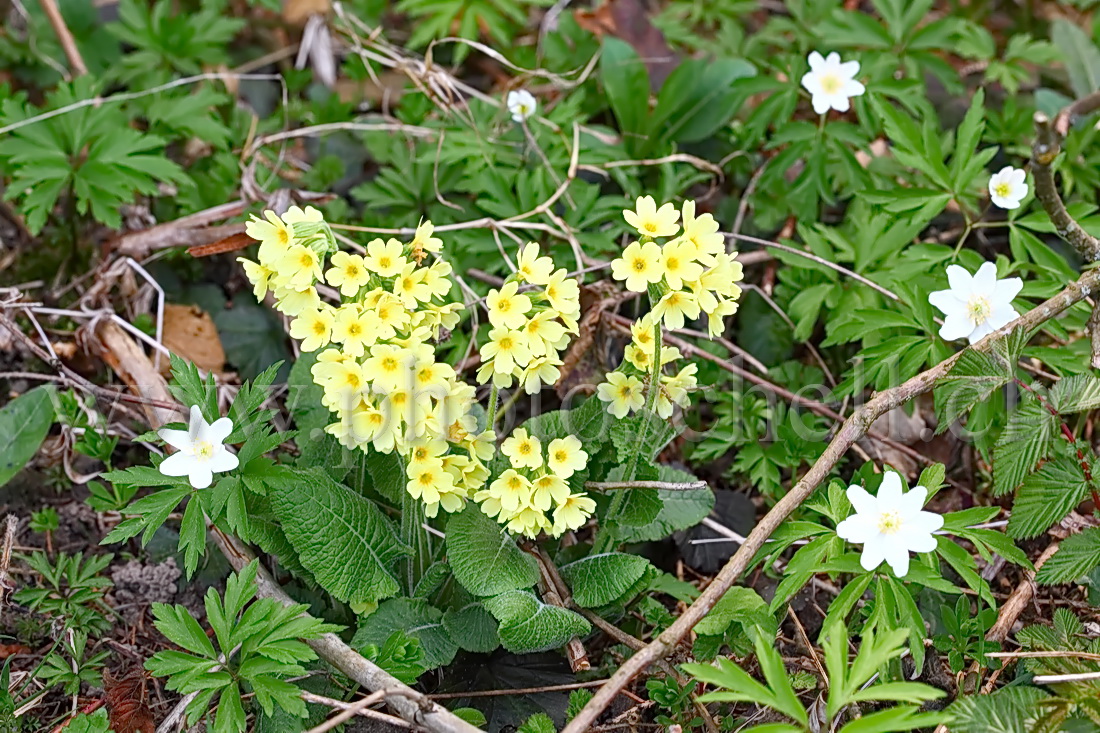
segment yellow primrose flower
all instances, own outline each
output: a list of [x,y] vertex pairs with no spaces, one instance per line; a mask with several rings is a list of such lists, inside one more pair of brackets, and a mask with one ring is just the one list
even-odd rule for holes
[[531,356],[526,337],[521,331],[514,330],[503,327],[499,327],[491,330],[489,334],[490,341],[481,347],[481,355],[484,361],[492,360],[494,365],[493,370],[498,373],[512,373],[517,366],[521,367],[529,363]]
[[601,400],[609,403],[609,410],[614,417],[622,418],[632,411],[642,408],[645,402],[642,382],[634,376],[629,376],[618,371],[607,374],[607,381],[597,386],[597,397]]
[[507,525],[508,530],[514,533],[523,535],[531,539],[535,538],[543,531],[549,531],[553,526],[543,512],[531,507],[526,507],[511,518]]
[[624,351],[624,359],[638,370],[644,373],[648,373],[652,365],[652,351],[647,352],[636,344],[632,343],[627,345]]
[[512,435],[502,443],[501,452],[510,459],[513,468],[524,468],[537,469],[543,465],[543,458],[541,448],[541,443],[537,437],[528,435],[527,429],[519,428],[514,431]]
[[697,297],[692,294],[684,291],[671,291],[663,296],[653,308],[652,312],[655,317],[663,319],[665,325],[671,329],[683,328],[685,317],[692,319],[699,318],[700,308]]
[[568,277],[566,270],[562,268],[554,272],[549,278],[545,288],[545,294],[551,307],[557,312],[580,315],[579,286],[577,279]]
[[437,459],[442,459],[448,448],[446,441],[435,439],[428,439],[417,442],[410,446],[410,450],[408,454],[409,466],[408,470],[411,471],[411,465]]
[[283,220],[289,224],[293,224],[301,222],[319,222],[323,221],[323,215],[321,211],[311,206],[306,206],[304,210],[296,205],[289,207],[282,217]]
[[366,285],[370,278],[370,273],[366,266],[364,258],[359,255],[340,251],[333,254],[330,261],[332,266],[326,273],[325,278],[330,285],[340,288],[341,294],[346,297],[354,297],[362,287]]
[[265,265],[243,258],[236,258],[242,264],[246,277],[253,286],[253,292],[257,301],[262,301],[268,291],[272,279],[275,275],[274,271]]
[[429,302],[433,296],[432,289],[424,282],[424,276],[428,270],[418,268],[415,263],[408,263],[396,277],[393,287],[393,294],[398,297],[407,309],[416,309],[419,302]]
[[417,226],[411,246],[415,258],[420,261],[426,256],[423,252],[437,253],[441,251],[442,243],[441,239],[433,237],[434,227],[430,221],[424,221]]
[[710,336],[715,337],[723,333],[725,328],[724,317],[735,314],[738,309],[738,302],[731,300],[723,300],[718,303],[713,310],[708,312],[708,332]]
[[488,462],[495,456],[496,450],[496,433],[492,430],[487,430],[479,434],[468,439],[466,446],[472,456],[483,462]]
[[291,337],[299,340],[302,351],[311,352],[329,345],[335,320],[333,316],[331,307],[324,305],[319,309],[311,309],[304,311],[297,316],[291,324],[289,331]]
[[275,270],[282,276],[286,277],[286,285],[293,288],[302,288],[311,286],[323,277],[320,256],[312,249],[301,244],[296,244],[291,246],[275,265]]
[[702,286],[727,297],[736,298],[741,294],[741,288],[735,284],[743,279],[743,265],[736,260],[734,255],[721,253],[715,256],[710,267],[702,273],[699,279]]
[[595,510],[596,506],[595,501],[582,493],[572,493],[561,503],[553,513],[553,523],[552,532],[555,537],[559,536],[565,532],[578,529],[584,525]]
[[[582,448],[582,443],[574,436],[559,438],[550,442],[547,452],[547,464],[552,472],[563,479],[568,479],[576,472],[584,469],[587,463],[588,455]],[[554,499],[559,502],[565,500]]]
[[509,468],[502,472],[500,476],[490,484],[489,493],[499,500],[502,510],[509,512],[515,512],[524,507],[531,506],[532,490],[530,481],[513,469]]
[[662,252],[660,246],[652,242],[645,243],[633,242],[623,251],[622,257],[612,260],[612,274],[615,280],[625,280],[626,288],[633,292],[646,292],[648,284],[659,282],[664,275]]
[[316,309],[320,307],[321,301],[316,289],[311,286],[299,289],[279,287],[275,289],[274,295],[276,300],[276,310],[289,316],[295,316],[308,309]]
[[392,277],[400,273],[408,261],[403,255],[403,245],[395,239],[390,238],[386,243],[379,239],[372,240],[367,246],[367,256],[365,260],[365,266],[371,271],[383,277]]
[[452,286],[452,282],[449,277],[453,271],[453,269],[450,264],[444,261],[438,261],[429,267],[422,270],[423,283],[429,290],[432,296],[442,299],[448,295]]
[[376,314],[370,311],[361,311],[357,304],[346,304],[336,310],[335,322],[332,329],[332,340],[342,345],[345,352],[350,355],[358,358],[364,354],[367,348],[377,342],[380,328],[379,320]]
[[526,315],[531,309],[532,305],[529,296],[517,293],[518,283],[513,281],[505,284],[501,289],[491,289],[486,301],[490,323],[495,326],[513,329],[520,329],[526,321]]
[[666,203],[658,209],[652,196],[644,196],[637,199],[635,211],[624,210],[623,215],[628,224],[633,227],[643,236],[654,237],[666,237],[675,235],[679,229],[678,222],[680,214],[671,203]]
[[725,238],[719,231],[719,225],[711,214],[705,213],[698,217],[695,216],[696,205],[694,200],[684,202],[682,206],[683,218],[683,228],[682,239],[689,241],[694,247],[697,258],[704,262],[708,262],[714,257],[721,253],[725,253]]
[[528,345],[532,356],[538,357],[545,355],[555,348],[565,335],[565,327],[556,321],[557,314],[551,311],[543,311],[536,314],[524,324],[522,329],[528,340]]
[[559,504],[567,500],[570,494],[569,487],[560,476],[553,473],[538,476],[532,483],[533,489],[532,502],[535,508],[544,512],[554,504]]
[[264,244],[268,244],[268,250],[273,253],[285,252],[294,241],[293,227],[285,222],[271,210],[265,210],[263,214],[267,221],[251,215],[251,220],[246,223],[245,233],[251,238],[261,242],[261,249]]
[[394,337],[397,330],[404,328],[410,322],[410,314],[403,304],[400,298],[390,293],[384,293],[378,299],[372,310],[377,315],[381,326],[379,334],[379,339],[389,339]]
[[543,385],[555,385],[561,376],[559,367],[564,363],[557,356],[548,355],[541,357],[535,358],[524,368],[519,376],[520,381],[523,385],[526,393],[531,395],[536,394],[541,390]]
[[452,490],[454,486],[453,477],[444,469],[442,461],[437,458],[409,465],[407,471],[409,478],[407,485],[407,491],[414,499],[421,499],[427,504],[439,503],[441,494]]
[[670,288],[677,290],[681,289],[685,281],[693,281],[700,277],[703,271],[702,266],[695,261],[695,246],[688,242],[677,241],[666,244],[662,251],[662,266],[664,270],[664,277]]
[[449,392],[449,381],[455,378],[455,372],[450,365],[432,360],[425,360],[417,363],[413,370],[413,380],[414,390],[418,393],[426,393],[441,398]]
[[549,283],[554,264],[552,259],[548,257],[539,257],[540,245],[535,242],[530,242],[520,250],[517,260],[517,273],[523,281],[534,284],[543,285]]
[[431,331],[432,337],[438,337],[440,327],[452,332],[461,320],[460,312],[465,308],[462,303],[449,303],[444,305],[428,305],[414,316],[414,327],[426,327]]
[[358,363],[353,360],[333,364],[329,379],[324,386],[326,394],[330,394],[337,399],[338,404],[351,405],[357,403],[367,386],[367,381],[364,376],[362,368]]
[[366,410],[354,410],[341,416],[339,421],[325,426],[324,430],[335,437],[341,445],[350,449],[359,447],[369,442],[374,433],[375,427],[371,419],[371,413]]
[[371,347],[370,356],[363,364],[363,372],[366,378],[379,389],[384,390],[397,389],[407,385],[410,379],[409,370],[413,361],[408,350],[390,344],[379,344]]

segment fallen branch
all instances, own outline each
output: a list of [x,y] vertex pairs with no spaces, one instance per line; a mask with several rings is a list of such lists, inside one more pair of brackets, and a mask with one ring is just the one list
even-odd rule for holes
[[[813,492],[852,445],[867,433],[874,421],[889,411],[931,390],[937,381],[948,373],[964,350],[898,386],[876,394],[845,421],[820,457],[803,477],[757,524],[741,546],[693,604],[667,629],[646,647],[627,660],[566,727],[562,733],[582,733],[592,727],[601,713],[630,681],[649,666],[664,658],[714,606],[744,572],[752,558],[784,520]],[[1057,316],[1086,297],[1100,285],[1100,271],[1091,269],[1056,295],[1004,327],[992,333],[968,348],[987,352],[994,344],[1018,328],[1031,329]]]
[[676,491],[682,491],[697,490],[707,488],[707,482],[703,481],[685,482],[670,482],[647,480],[635,480],[637,481],[614,482],[602,482],[588,481],[584,484],[587,489],[605,490],[628,489],[658,489]]
[[74,76],[78,77],[88,75],[88,70],[79,50],[76,45],[75,40],[64,19],[55,0],[38,0],[65,53]]

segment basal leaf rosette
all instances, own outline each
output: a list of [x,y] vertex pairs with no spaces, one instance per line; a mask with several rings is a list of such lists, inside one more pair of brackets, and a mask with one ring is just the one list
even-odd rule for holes
[[[420,224],[411,242],[376,239],[367,244],[365,255],[341,251],[318,209],[293,207],[281,217],[270,211],[246,225],[247,234],[259,241],[258,261],[240,260],[259,300],[272,291],[277,309],[293,318],[289,330],[304,351],[319,352],[311,373],[323,392],[322,402],[337,418],[325,429],[346,447],[399,453],[405,460],[409,495],[424,502],[426,515],[462,510],[468,497],[483,486],[489,475],[486,465],[495,452],[495,435],[480,430],[471,409],[475,401],[474,388],[458,379],[451,365],[437,361],[434,343],[457,324],[464,305],[446,300],[452,288],[452,268],[445,260],[428,257],[442,248],[430,222]],[[322,281],[340,291],[339,305],[322,302],[316,286]]]

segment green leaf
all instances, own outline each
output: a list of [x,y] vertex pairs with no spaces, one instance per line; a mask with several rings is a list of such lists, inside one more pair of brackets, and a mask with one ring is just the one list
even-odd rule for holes
[[1084,576],[1100,564],[1100,528],[1088,528],[1062,541],[1057,552],[1037,571],[1035,579],[1037,583],[1048,585],[1071,582]]
[[1054,436],[1059,424],[1058,416],[1052,415],[1037,399],[1030,399],[1021,403],[1011,415],[1009,421],[995,445],[993,457],[994,475],[994,493],[1002,495],[1013,491],[1036,466],[1039,461],[1050,453]]
[[1040,711],[1039,702],[1051,696],[1041,689],[1029,686],[1017,685],[1002,688],[988,695],[969,695],[960,697],[947,709],[951,717],[951,730],[956,733],[1032,733],[1032,724]]
[[651,135],[665,141],[680,143],[695,142],[708,138],[731,120],[736,112],[743,95],[731,86],[736,79],[753,76],[756,72],[752,64],[744,60],[731,58],[685,59],[669,76],[663,84],[648,127]]
[[1089,374],[1080,374],[1066,377],[1060,380],[1051,388],[1050,398],[1053,409],[1061,414],[1089,411],[1100,408],[1100,377]]
[[459,647],[445,627],[443,612],[421,599],[396,598],[384,602],[371,614],[361,621],[351,643],[354,648],[360,649],[370,644],[382,647],[394,632],[400,630],[419,641],[424,652],[424,661],[431,668],[446,666],[452,662]]
[[947,430],[964,414],[991,395],[994,391],[1006,385],[1013,377],[1007,365],[987,354],[967,348],[961,355],[949,373],[939,381],[934,389],[934,401],[937,420],[937,433]]
[[696,625],[695,632],[701,635],[715,636],[724,634],[733,623],[738,623],[747,629],[759,626],[765,634],[773,634],[779,629],[769,609],[768,605],[753,589],[735,585],[729,589],[701,621]]
[[841,733],[892,733],[933,727],[947,719],[943,713],[921,713],[918,708],[909,706],[899,706],[892,708],[864,715],[858,719],[850,721],[840,729]]
[[251,379],[278,362],[285,362],[281,371],[284,377],[288,370],[285,364],[291,358],[281,321],[272,311],[248,299],[237,299],[232,307],[228,307],[215,314],[213,319],[225,348],[227,358],[245,378]]
[[484,514],[476,504],[469,503],[462,513],[452,514],[447,521],[446,542],[448,559],[455,577],[466,590],[479,597],[496,596],[507,591],[530,588],[538,581],[539,573],[535,559],[518,548],[509,534],[495,521]]
[[591,627],[585,619],[572,611],[543,603],[531,593],[519,590],[514,590],[483,600],[483,604],[499,621],[498,633],[505,649],[518,654],[538,652],[561,647],[574,637],[587,634]]
[[537,713],[532,715],[522,724],[517,728],[516,733],[556,733],[557,730],[552,719],[546,713]]
[[[696,526],[710,513],[714,506],[715,498],[713,491],[708,487],[699,490],[681,491],[660,489],[655,493],[662,506],[656,516],[647,523],[635,525],[622,525],[616,528],[616,536],[621,543],[635,543],[659,541],[673,534],[674,532]],[[674,483],[696,481],[697,477],[687,472],[663,464],[658,466],[659,480]]]
[[54,419],[54,409],[52,401],[52,388],[48,386],[39,386],[19,396],[0,409],[0,486],[4,485],[30,461],[38,450],[48,433]]
[[1100,89],[1100,50],[1086,32],[1077,25],[1065,19],[1057,18],[1052,25],[1052,42],[1061,51],[1066,63],[1066,67],[1075,96],[1080,98]]
[[621,553],[594,554],[559,568],[563,578],[571,589],[574,601],[583,608],[594,608],[615,603],[625,603],[632,599],[624,597],[645,575],[652,565],[643,557]]
[[399,586],[390,568],[398,558],[412,554],[410,548],[399,540],[389,521],[373,503],[326,476],[318,469],[307,470],[297,469],[284,478],[270,483],[269,499],[282,527],[302,563],[313,575],[317,582],[339,600],[355,604],[373,603],[398,593]]
[[[642,463],[650,462],[676,436],[677,432],[670,422],[643,408],[630,416],[614,422],[609,431],[611,440],[615,447],[620,461],[627,463],[636,452]],[[644,430],[644,434],[639,441],[639,436]]]
[[[64,729],[68,733],[111,733],[107,712],[107,709],[101,709],[91,714],[79,714],[70,720]],[[12,728],[11,731],[18,731],[20,728]]]
[[648,75],[645,65],[629,44],[610,35],[605,37],[599,65],[600,76],[608,101],[622,132],[636,135],[646,132],[650,89]]
[[496,650],[500,645],[500,639],[497,630],[498,625],[495,619],[481,603],[472,603],[459,609],[447,611],[444,616],[443,623],[448,632],[462,650],[477,653],[488,653]]
[[1048,462],[1025,479],[1017,494],[1006,531],[1011,536],[1018,539],[1037,537],[1063,518],[1087,497],[1089,489],[1080,465],[1075,459],[1063,456]]

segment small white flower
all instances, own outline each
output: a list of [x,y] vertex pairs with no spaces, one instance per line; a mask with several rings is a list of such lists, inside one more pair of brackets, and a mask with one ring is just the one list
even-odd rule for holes
[[1026,197],[1030,189],[1026,182],[1026,171],[1009,166],[1006,166],[990,178],[988,187],[993,204],[1004,209],[1015,209],[1019,207],[1022,199]]
[[824,115],[830,108],[844,113],[850,109],[850,98],[864,94],[865,86],[854,78],[861,68],[858,60],[841,63],[839,53],[833,52],[823,59],[821,54],[815,51],[809,54],[808,60],[811,70],[804,75],[801,81],[802,85],[812,96],[812,104],[816,113]]
[[193,488],[205,488],[211,485],[214,473],[234,470],[239,464],[239,458],[222,444],[233,430],[233,422],[227,417],[223,417],[209,424],[205,421],[198,406],[194,404],[190,411],[189,430],[160,429],[157,434],[168,444],[176,448],[177,452],[167,457],[159,466],[160,473],[169,476],[187,476]]
[[1016,277],[997,280],[995,263],[985,262],[973,276],[963,267],[953,264],[946,268],[950,289],[929,293],[928,301],[945,315],[944,323],[939,332],[940,337],[948,341],[966,338],[972,344],[1017,318],[1018,314],[1011,304],[1022,288],[1022,280]]
[[537,107],[537,102],[534,96],[529,92],[525,90],[509,91],[506,100],[506,106],[511,115],[514,122],[521,123],[534,113]]
[[916,486],[910,491],[903,493],[901,477],[890,470],[884,476],[877,496],[872,496],[860,486],[852,485],[847,490],[847,496],[856,512],[838,524],[837,533],[843,540],[864,545],[860,561],[865,570],[874,570],[885,560],[898,578],[905,577],[909,568],[909,552],[932,552],[938,543],[932,533],[943,527],[944,519],[937,513],[922,511],[928,492],[924,486]]

